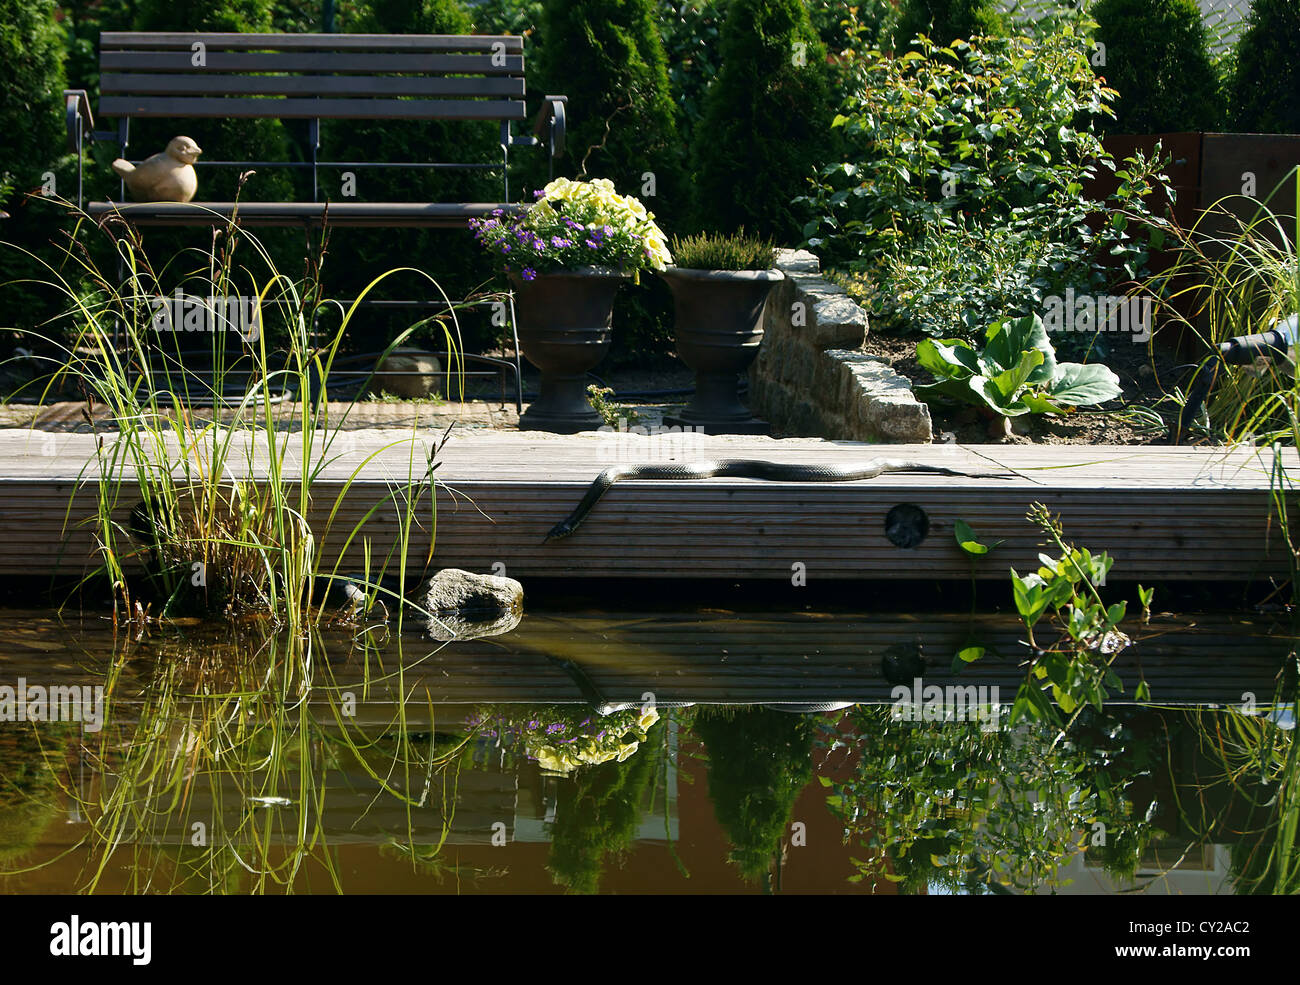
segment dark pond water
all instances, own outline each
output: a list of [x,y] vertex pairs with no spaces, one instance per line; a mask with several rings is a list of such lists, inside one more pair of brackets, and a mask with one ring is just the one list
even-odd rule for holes
[[[418,633],[333,631],[295,642],[247,627],[177,626],[133,638],[102,616],[0,609],[0,892],[136,893],[809,892],[941,893],[1278,892],[1296,889],[1284,865],[1295,853],[1294,707],[1276,704],[1280,668],[1295,645],[1288,624],[1266,617],[1158,616],[1115,666],[1131,697],[1138,670],[1152,688],[1149,705],[1119,699],[1080,714],[1067,731],[1005,717],[1022,678],[1019,624],[1002,616],[833,612],[602,612],[530,612],[510,634],[447,645]],[[976,639],[988,656],[953,676],[952,655]]]

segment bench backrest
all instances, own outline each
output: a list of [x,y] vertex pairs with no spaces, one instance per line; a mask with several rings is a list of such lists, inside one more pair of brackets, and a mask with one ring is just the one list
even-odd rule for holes
[[172,117],[458,120],[522,120],[525,116],[522,38],[511,36],[177,33],[104,32],[100,44],[100,115],[119,118]]

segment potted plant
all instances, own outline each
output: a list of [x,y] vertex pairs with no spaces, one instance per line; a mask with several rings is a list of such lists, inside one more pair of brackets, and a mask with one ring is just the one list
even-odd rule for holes
[[742,432],[764,430],[738,396],[738,377],[748,369],[757,355],[763,334],[762,315],[770,289],[785,275],[773,268],[776,252],[771,242],[747,235],[742,230],[735,234],[705,234],[674,240],[672,251],[677,263],[659,272],[673,292],[675,307],[675,339],[679,356],[697,374],[695,395],[678,418],[681,423],[716,432]]
[[586,373],[599,363],[609,347],[613,301],[620,285],[644,269],[660,269],[671,260],[665,238],[642,203],[632,197],[619,195],[607,179],[584,182],[560,178],[548,183],[528,210],[510,215],[498,210],[485,219],[470,222],[478,241],[502,262],[519,300],[518,327],[522,352],[541,372],[541,394],[520,419],[520,428],[570,433],[598,428],[604,422],[585,397]]

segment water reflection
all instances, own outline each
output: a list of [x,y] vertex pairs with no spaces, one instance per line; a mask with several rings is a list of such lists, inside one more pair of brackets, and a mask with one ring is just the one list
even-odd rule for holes
[[62,625],[42,613],[0,613],[0,687],[23,679],[46,688],[104,686],[103,727],[95,731],[70,722],[0,721],[0,883],[5,890],[175,893],[660,891],[1027,892],[1292,892],[1296,887],[1296,751],[1287,717],[1274,714],[1279,673],[1293,646],[1286,629],[1217,617],[1164,619],[1138,653],[1158,707],[1115,704],[1082,715],[1066,736],[1031,722],[991,728],[988,719],[906,721],[891,705],[890,654],[908,653],[909,674],[1013,693],[1021,672],[1011,659],[951,678],[951,653],[975,633],[1000,652],[1015,653],[1015,625],[992,617],[599,613],[530,616],[506,635],[447,644],[395,632],[377,640],[338,633],[298,639],[264,635],[257,627],[169,629],[137,641],[116,637],[100,619]]

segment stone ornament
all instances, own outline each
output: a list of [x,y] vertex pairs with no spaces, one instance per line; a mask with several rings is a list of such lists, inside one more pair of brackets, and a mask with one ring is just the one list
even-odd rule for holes
[[193,165],[203,151],[194,140],[186,136],[177,136],[170,141],[165,151],[151,156],[138,166],[120,158],[112,161],[111,168],[124,182],[133,199],[138,202],[190,202],[197,191],[197,175]]

